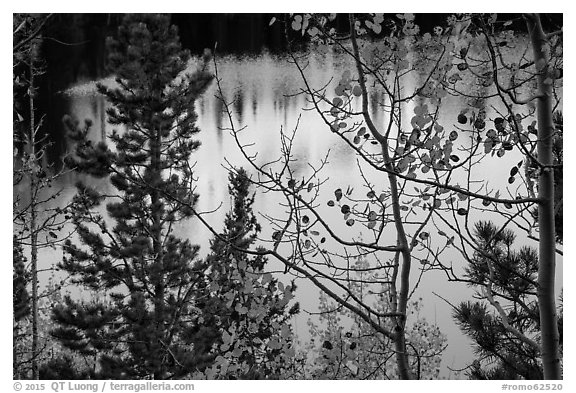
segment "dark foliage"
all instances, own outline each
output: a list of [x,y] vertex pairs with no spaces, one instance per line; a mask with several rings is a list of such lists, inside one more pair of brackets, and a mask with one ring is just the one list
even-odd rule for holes
[[[117,197],[107,197],[99,189],[80,183],[73,204],[73,220],[82,247],[68,240],[64,246],[65,256],[60,266],[71,275],[73,281],[98,294],[98,299],[89,302],[66,298],[64,304],[54,308],[53,317],[60,326],[53,334],[67,347],[83,355],[97,355],[100,363],[98,377],[115,379],[174,378],[194,370],[198,362],[184,333],[196,322],[193,310],[196,285],[203,277],[203,264],[197,260],[198,247],[173,235],[174,224],[191,217],[198,196],[193,191],[193,174],[189,163],[191,155],[201,144],[193,138],[198,132],[194,102],[210,82],[211,76],[203,69],[191,75],[184,74],[190,54],[180,47],[176,28],[170,25],[167,15],[126,15],[118,31],[118,38],[108,40],[110,70],[116,75],[117,88],[98,86],[109,102],[108,121],[123,128],[108,136],[112,149],[104,142],[93,143],[88,139],[89,125],[82,129],[69,120],[70,138],[76,142],[74,154],[66,163],[80,172],[97,177],[108,177]],[[105,201],[108,219],[104,219],[100,205]]]
[[94,375],[85,370],[78,371],[78,366],[69,355],[64,355],[62,356],[53,358],[42,364],[39,371],[39,378],[42,380],[78,380],[93,379]]
[[[539,337],[539,314],[536,296],[536,284],[535,280],[538,269],[538,256],[536,250],[529,247],[522,247],[518,250],[513,250],[515,235],[509,230],[500,230],[493,223],[480,221],[476,225],[475,236],[478,247],[466,269],[466,277],[474,287],[482,288],[484,298],[487,290],[504,310],[508,324],[522,334],[538,343]],[[473,379],[543,379],[543,374],[539,351],[518,338],[507,329],[493,306],[487,302],[474,302],[466,301],[459,304],[454,311],[454,318],[464,333],[473,340],[478,358],[469,368],[469,377]],[[562,318],[559,317],[559,330],[562,331]]]
[[13,304],[14,320],[17,322],[24,318],[30,314],[30,297],[27,288],[27,286],[30,280],[29,275],[26,270],[26,259],[23,253],[23,248],[14,236],[13,243]]

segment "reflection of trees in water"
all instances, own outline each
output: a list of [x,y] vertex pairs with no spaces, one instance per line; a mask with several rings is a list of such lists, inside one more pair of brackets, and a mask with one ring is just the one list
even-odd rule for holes
[[245,86],[239,81],[240,83],[236,86],[233,97],[233,106],[234,112],[237,118],[241,127],[243,125],[244,111],[245,111],[244,104]]
[[[274,150],[279,145],[278,132],[282,126],[284,131],[292,131],[299,115],[306,114],[303,107],[310,107],[304,96],[296,94],[300,86],[300,76],[293,68],[287,68],[287,59],[265,54],[257,57],[240,57],[227,56],[219,60],[218,70],[224,86],[225,98],[230,105],[236,122],[241,126],[247,126],[247,139],[265,138],[267,149]],[[305,161],[317,159],[315,151],[319,145],[331,145],[333,164],[341,171],[355,159],[349,148],[345,148],[344,142],[332,133],[324,123],[311,123],[307,120],[307,129],[299,129],[295,147],[298,157]],[[202,130],[204,134],[216,132],[213,160],[225,154],[225,150],[234,151],[234,147],[221,129],[225,123],[223,104],[212,88],[198,101],[198,113],[206,122]],[[103,97],[95,94],[85,94],[62,98],[67,100],[67,109],[62,113],[70,113],[82,121],[87,117],[94,121],[93,135],[102,138],[111,128],[105,121],[105,103]],[[324,85],[332,75],[339,75],[350,66],[337,53],[321,56],[315,53],[306,72],[317,85]],[[369,108],[374,119],[380,124],[389,120],[389,114],[386,105],[385,92],[373,87],[369,92]],[[458,103],[452,103],[453,107],[442,114],[447,125],[458,108]],[[401,88],[410,89],[420,81],[407,79]],[[412,105],[408,105],[402,117],[404,122],[411,118]],[[333,95],[334,82],[326,88],[328,97]],[[420,96],[414,101],[414,105],[422,104]],[[64,142],[63,132],[58,136]],[[408,127],[409,123],[402,125]]]
[[218,99],[214,99],[214,116],[216,133],[219,153],[221,150],[222,152],[223,136],[222,124],[224,113],[224,106],[222,101]]
[[252,89],[251,100],[252,114],[255,118],[256,117],[258,108],[258,100],[256,92],[256,89]]

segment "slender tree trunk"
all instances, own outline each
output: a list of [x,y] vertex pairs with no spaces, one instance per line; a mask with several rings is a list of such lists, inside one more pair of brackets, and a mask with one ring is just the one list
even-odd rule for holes
[[160,185],[161,179],[161,156],[162,130],[159,128],[154,130],[153,138],[151,141],[151,173],[153,185],[151,193],[152,228],[153,242],[153,247],[155,262],[155,274],[152,275],[155,277],[155,306],[156,334],[159,342],[153,344],[158,350],[156,354],[159,358],[154,360],[158,363],[158,368],[154,372],[154,379],[165,379],[164,367],[165,351],[164,345],[168,345],[165,341],[165,316],[164,303],[165,291],[163,259],[162,242],[162,223],[161,204],[159,192],[157,189]]
[[538,122],[538,141],[537,145],[538,161],[546,167],[540,172],[539,178],[538,195],[540,201],[538,207],[539,239],[538,300],[540,317],[542,362],[545,379],[562,379],[559,354],[559,338],[555,299],[555,248],[554,183],[553,158],[552,146],[555,128],[552,117],[552,85],[549,78],[548,54],[546,49],[547,39],[541,24],[540,17],[536,14],[529,14],[526,18],[534,53],[534,61],[538,74],[537,78],[538,86],[537,118]]
[[32,306],[32,338],[31,355],[32,379],[36,380],[39,379],[38,370],[38,282],[37,272],[38,252],[37,236],[38,238],[37,225],[36,196],[37,190],[37,163],[35,143],[36,143],[36,137],[34,110],[34,75],[35,71],[34,66],[34,55],[35,49],[33,43],[30,50],[30,64],[29,68],[30,72],[29,97],[30,113],[30,139],[29,143],[30,149],[30,157],[33,162],[33,166],[30,172],[30,194],[31,200],[30,207],[31,211],[30,222],[31,246],[31,256]]
[[[389,157],[387,144],[382,147],[383,154],[386,161],[386,166],[390,185],[393,212],[397,235],[397,245],[401,248],[400,255],[401,261],[400,276],[400,289],[396,299],[397,307],[395,311],[403,314],[403,317],[397,317],[395,330],[396,336],[394,340],[395,346],[397,367],[401,379],[412,379],[413,377],[410,371],[405,337],[406,315],[409,291],[409,282],[411,263],[411,255],[406,234],[400,212],[400,208],[399,193],[397,183],[397,176],[392,171],[394,170]],[[395,269],[400,268],[397,265]]]
[[[397,366],[400,379],[412,379],[413,377],[410,371],[405,335],[406,315],[410,281],[411,255],[408,242],[400,212],[400,206],[398,185],[398,179],[388,151],[388,141],[385,136],[380,133],[374,124],[369,114],[367,90],[364,71],[359,60],[360,56],[355,31],[355,16],[350,14],[350,31],[356,66],[359,77],[359,82],[362,92],[362,111],[366,124],[372,135],[381,145],[384,162],[388,175],[393,211],[397,236],[397,245],[400,250],[402,264],[394,267],[396,271],[393,277],[398,278],[398,270],[400,274],[400,288],[399,292],[394,291],[393,303],[398,306],[394,311],[404,315],[395,318],[396,325],[393,340],[395,348]],[[396,288],[396,281],[392,284]]]

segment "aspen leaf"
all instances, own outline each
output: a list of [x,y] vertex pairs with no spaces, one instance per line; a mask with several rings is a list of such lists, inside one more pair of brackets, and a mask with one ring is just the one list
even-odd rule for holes
[[359,372],[359,367],[352,361],[348,361],[346,365],[348,365],[347,366],[354,376],[357,376]]
[[485,126],[485,122],[483,120],[477,119],[474,123],[474,127],[480,130],[484,128]]
[[223,331],[222,336],[222,340],[224,344],[229,344],[231,342],[232,338],[232,337],[227,331]]
[[341,197],[342,199],[343,194],[342,189],[338,188],[334,193],[336,198],[336,201],[340,201]]
[[272,239],[275,240],[280,240],[281,238],[281,231],[275,231],[272,235]]
[[235,357],[240,357],[242,355],[243,351],[240,347],[236,347],[232,352],[232,355]]
[[333,348],[333,346],[331,342],[327,340],[326,339],[323,343],[322,347],[328,350],[332,350]]

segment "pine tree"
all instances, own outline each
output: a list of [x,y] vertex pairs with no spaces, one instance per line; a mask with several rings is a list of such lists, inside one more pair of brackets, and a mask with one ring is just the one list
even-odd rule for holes
[[[80,183],[74,200],[73,219],[81,246],[69,240],[64,246],[65,254],[61,267],[69,273],[75,282],[99,294],[98,299],[90,302],[80,301],[67,297],[64,303],[54,309],[54,320],[61,325],[53,333],[67,347],[84,354],[92,354],[99,359],[98,376],[104,378],[146,378],[163,379],[177,377],[195,368],[195,357],[183,334],[196,320],[193,306],[196,286],[203,276],[202,265],[197,259],[198,247],[174,235],[174,227],[179,221],[190,218],[198,195],[193,192],[193,172],[189,163],[191,155],[201,144],[192,137],[200,131],[195,125],[194,102],[210,83],[211,76],[206,70],[206,57],[203,68],[191,75],[184,73],[190,56],[188,51],[181,49],[176,28],[170,24],[168,15],[125,15],[116,39],[108,39],[110,71],[116,75],[117,88],[99,85],[99,90],[109,100],[108,123],[122,127],[121,131],[115,130],[108,137],[112,148],[104,141],[94,144],[87,137],[89,126],[81,129],[70,120],[71,136],[77,143],[74,156],[67,163],[81,172],[98,177],[109,177],[111,186],[116,189],[115,195],[105,195],[96,189]],[[107,218],[100,207],[105,200]]]
[[52,358],[41,365],[39,371],[39,379],[44,380],[64,379],[69,380],[80,380],[91,379],[95,376],[84,370],[80,369],[71,356],[65,354],[60,356]]
[[[535,281],[538,270],[538,254],[536,249],[524,245],[518,250],[513,249],[515,234],[508,229],[500,230],[493,223],[481,221],[476,224],[475,235],[478,248],[470,260],[466,272],[466,277],[472,286],[481,288],[481,295],[484,301],[462,302],[454,309],[454,316],[464,333],[473,340],[478,357],[469,370],[469,376],[474,379],[542,379],[544,375],[540,358],[539,335],[539,312],[536,294],[537,285]],[[560,345],[562,349],[562,313],[560,309],[558,327],[560,334]]]
[[26,258],[23,254],[23,249],[18,242],[15,235],[14,237],[13,242],[13,306],[14,320],[16,323],[30,314],[30,297],[27,288],[30,278],[25,266],[26,262]]
[[15,235],[13,241],[13,374],[15,379],[21,379],[24,374],[23,365],[26,360],[23,355],[26,351],[26,343],[25,345],[26,332],[22,332],[22,321],[29,316],[31,310],[30,305],[30,297],[27,289],[30,279],[29,275],[26,269],[26,259],[23,254],[23,250],[19,243]]
[[[205,328],[196,329],[190,333],[194,338],[194,345],[197,350],[205,352],[207,359],[213,359],[214,365],[204,371],[207,378],[241,379],[266,379],[282,377],[290,364],[290,359],[294,354],[292,343],[293,336],[289,319],[299,311],[298,302],[287,308],[296,288],[294,284],[284,285],[264,270],[268,259],[261,255],[250,255],[244,251],[254,244],[261,229],[253,212],[254,195],[250,193],[250,181],[245,170],[239,169],[229,175],[229,190],[232,200],[231,211],[226,215],[223,232],[211,241],[211,251],[206,261],[208,268],[207,279],[205,283],[203,301],[196,304],[202,311]],[[208,326],[218,326],[218,331],[210,330]]]

